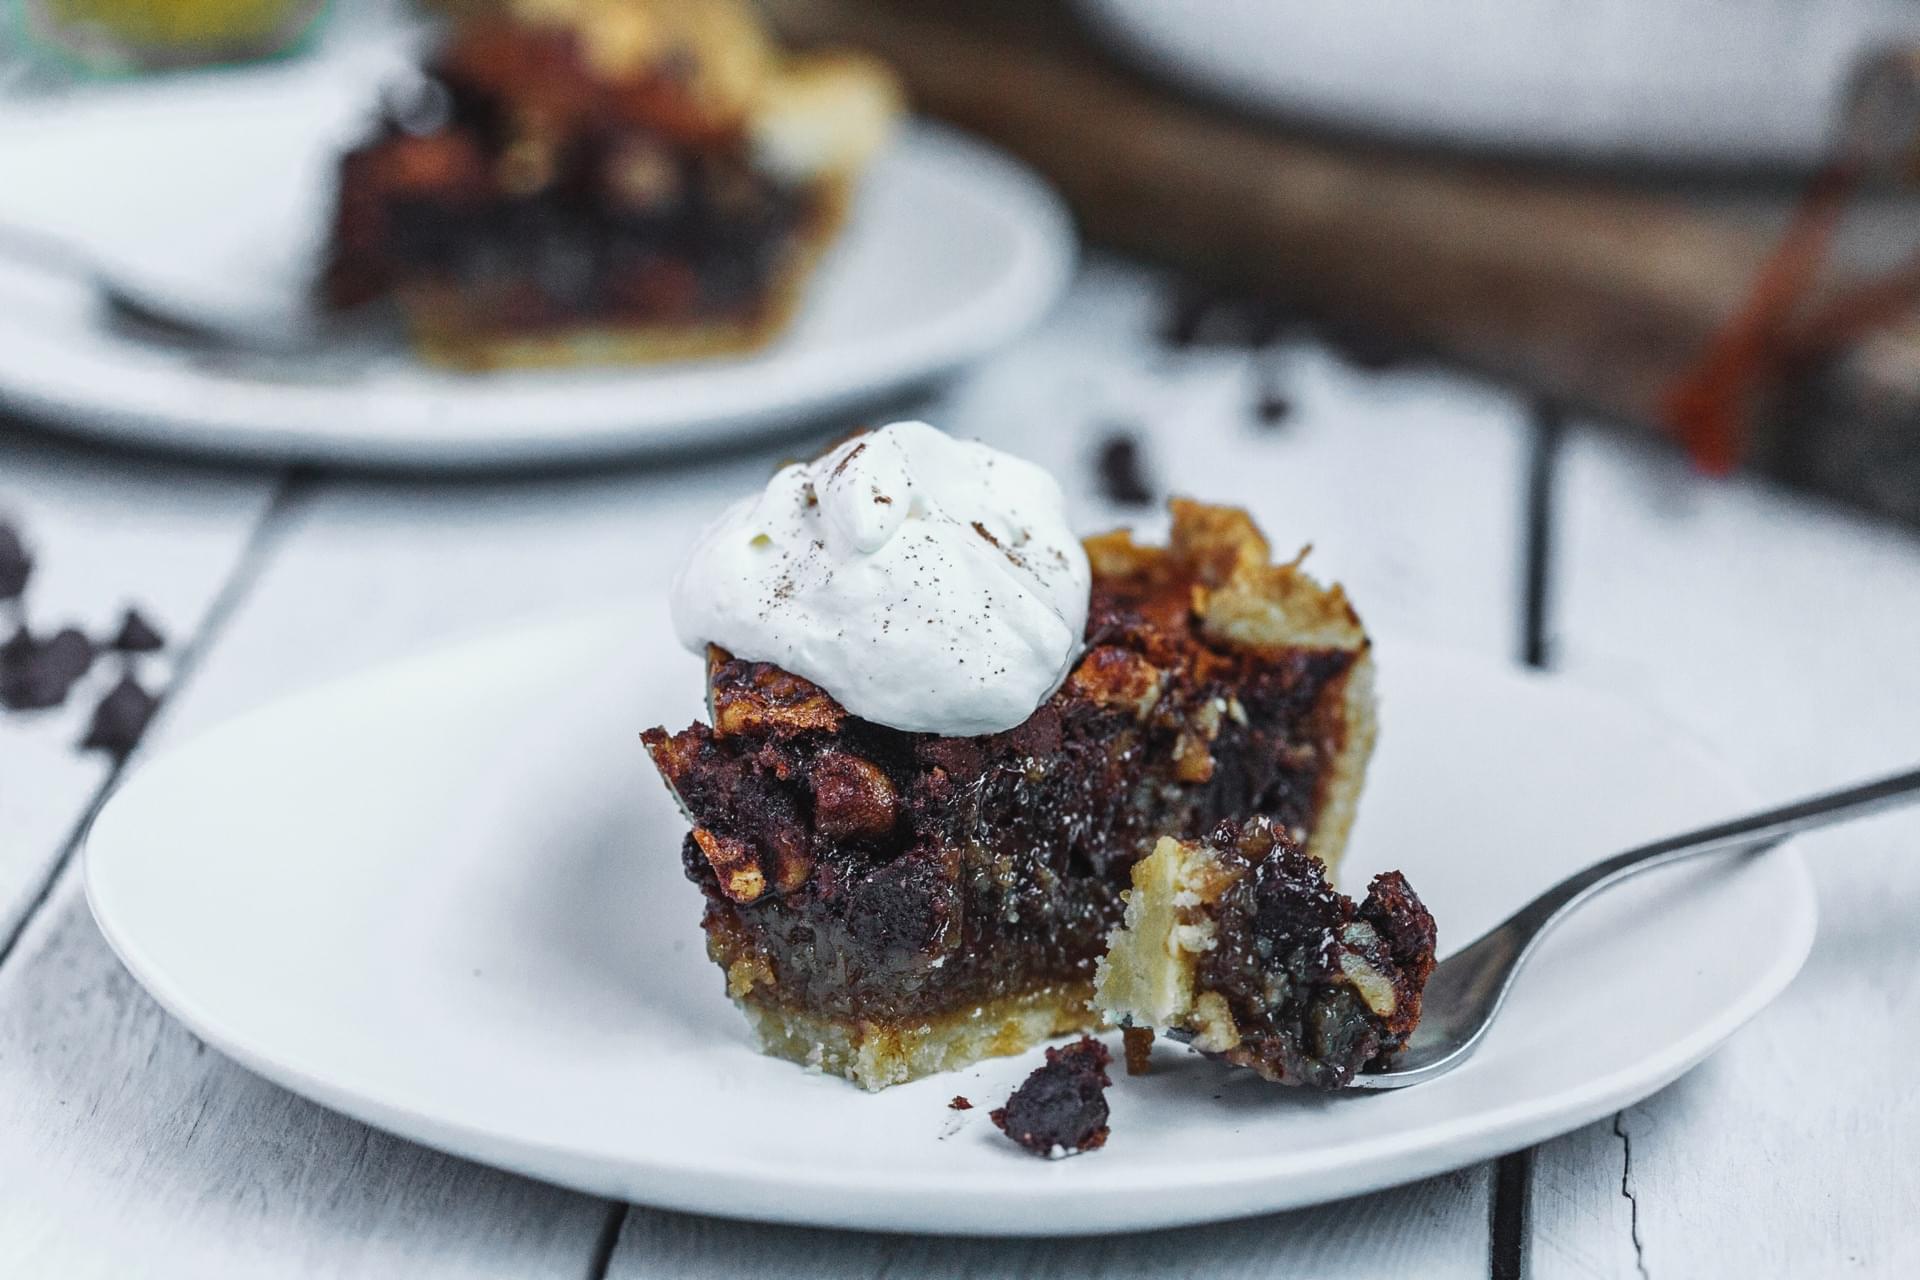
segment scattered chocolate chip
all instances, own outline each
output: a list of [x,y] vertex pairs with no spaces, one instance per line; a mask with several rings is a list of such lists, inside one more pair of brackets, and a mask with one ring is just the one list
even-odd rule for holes
[[1153,490],[1143,475],[1140,449],[1137,439],[1131,433],[1117,432],[1108,436],[1101,444],[1097,462],[1097,475],[1103,492],[1109,501],[1122,506],[1147,506],[1153,501]]
[[1151,1027],[1128,1026],[1123,1029],[1123,1047],[1126,1071],[1129,1076],[1140,1076],[1150,1072],[1151,1054],[1155,1034]]
[[23,592],[32,570],[32,561],[17,531],[11,524],[0,520],[0,601],[17,599]]
[[71,688],[91,667],[95,656],[92,642],[76,628],[65,628],[46,641],[37,641],[23,625],[5,645],[0,647],[0,704],[12,710],[44,710],[63,704]]
[[1056,1158],[1097,1149],[1107,1141],[1109,1110],[1103,1093],[1111,1082],[1105,1071],[1112,1059],[1105,1046],[1089,1037],[1063,1048],[1046,1050],[1046,1061],[1009,1098],[1006,1106],[991,1111],[990,1118],[1008,1137],[1035,1155]]
[[1294,404],[1283,388],[1282,373],[1273,359],[1263,359],[1256,364],[1256,393],[1253,408],[1256,425],[1266,429],[1278,428],[1292,413]]
[[1255,416],[1261,426],[1269,428],[1281,425],[1291,414],[1293,410],[1292,401],[1282,393],[1270,388],[1263,391],[1255,404]]
[[1220,304],[1217,295],[1195,287],[1182,287],[1174,293],[1159,335],[1164,346],[1176,350],[1183,350],[1196,345],[1210,312]]
[[949,1104],[949,1109],[956,1111],[964,1111],[973,1109],[972,1101],[961,1095],[956,1095]]
[[28,629],[23,623],[4,644],[0,644],[0,666],[10,665],[25,662],[31,657],[37,646]]
[[157,651],[165,647],[164,637],[136,609],[128,608],[118,631],[107,647],[120,652],[141,653]]
[[77,627],[65,627],[40,646],[39,660],[53,675],[70,683],[76,682],[90,670],[96,653],[93,642]]
[[95,708],[88,730],[80,745],[83,750],[102,750],[118,759],[124,759],[139,741],[159,703],[131,675],[123,677],[101,700]]

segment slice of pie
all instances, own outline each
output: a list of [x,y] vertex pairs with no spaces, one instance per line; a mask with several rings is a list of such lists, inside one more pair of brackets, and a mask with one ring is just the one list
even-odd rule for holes
[[1419,1021],[1423,987],[1434,965],[1436,934],[1433,918],[1397,871],[1375,876],[1365,900],[1357,905],[1333,889],[1324,866],[1263,817],[1241,824],[1225,823],[1203,840],[1162,839],[1152,854],[1133,865],[1124,919],[1098,967],[1094,1004],[1113,1022],[1166,1034],[1278,1083],[1340,1089],[1360,1070],[1401,1049]]
[[1319,585],[1295,563],[1271,564],[1268,545],[1244,512],[1176,499],[1169,547],[1139,546],[1123,531],[1087,541],[1093,580],[1084,650],[1063,686],[1018,727],[972,738],[906,732],[854,718],[823,690],[779,668],[709,650],[710,725],[645,733],[646,747],[694,826],[682,852],[686,872],[705,893],[708,949],[766,1050],[876,1089],[1099,1024],[1089,1001],[1109,930],[1120,923],[1133,867],[1164,835],[1197,838],[1227,820],[1260,814],[1329,867],[1341,856],[1375,735],[1370,642],[1341,589]]
[[463,368],[665,359],[746,349],[763,343],[785,326],[814,263],[842,223],[857,176],[888,135],[901,107],[896,83],[880,65],[849,54],[788,55],[776,49],[744,0],[510,0],[462,16],[419,84],[393,96],[376,136],[344,157],[323,298],[337,309],[389,297],[399,304],[422,355]]

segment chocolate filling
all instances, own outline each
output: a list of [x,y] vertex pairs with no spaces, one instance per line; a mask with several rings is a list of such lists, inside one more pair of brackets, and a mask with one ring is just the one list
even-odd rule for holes
[[[525,333],[591,324],[638,325],[749,321],[760,315],[795,250],[796,235],[825,214],[817,191],[783,182],[755,168],[743,134],[691,129],[671,67],[626,87],[597,82],[569,38],[519,31],[454,45],[422,92],[440,107],[423,125],[417,110],[391,105],[377,137],[343,159],[333,252],[322,286],[329,304],[346,308],[397,290],[424,288],[470,332]],[[509,121],[530,116],[558,123],[537,135],[515,132]]]
[[718,656],[710,678],[719,730],[697,724],[675,736],[651,729],[646,745],[697,827],[683,848],[684,869],[706,894],[710,952],[723,965],[772,974],[743,998],[816,1015],[883,1022],[948,1011],[1054,984],[1088,984],[1107,932],[1119,921],[1131,866],[1166,833],[1196,838],[1224,820],[1256,813],[1297,831],[1313,825],[1328,768],[1345,740],[1340,693],[1357,651],[1313,648],[1257,653],[1217,647],[1203,640],[1188,615],[1190,582],[1176,579],[1147,588],[1124,579],[1095,583],[1085,655],[1064,688],[1022,725],[1000,734],[960,739],[902,732],[852,718],[812,685],[777,669]]

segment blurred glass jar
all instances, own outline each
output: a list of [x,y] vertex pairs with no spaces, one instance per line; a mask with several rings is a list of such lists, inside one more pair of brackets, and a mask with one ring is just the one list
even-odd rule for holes
[[27,29],[41,46],[94,72],[111,73],[195,67],[247,61],[290,52],[312,32],[328,6],[329,0],[22,0]]

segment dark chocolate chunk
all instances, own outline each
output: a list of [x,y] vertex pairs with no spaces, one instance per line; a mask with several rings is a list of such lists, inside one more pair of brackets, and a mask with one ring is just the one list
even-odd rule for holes
[[0,644],[0,667],[23,663],[31,657],[37,646],[28,628],[22,624],[4,644]]
[[1109,1110],[1103,1091],[1112,1083],[1105,1072],[1112,1058],[1105,1046],[1090,1037],[1063,1048],[1046,1050],[1046,1061],[1010,1097],[1006,1105],[989,1113],[993,1122],[1014,1141],[1034,1154],[1053,1158],[1097,1149],[1107,1141]]
[[92,642],[76,628],[65,628],[46,641],[36,640],[23,625],[0,651],[0,704],[14,710],[40,710],[62,705],[73,685],[91,669],[95,654]]
[[1162,344],[1173,350],[1183,350],[1195,346],[1209,315],[1219,304],[1218,296],[1202,289],[1188,287],[1176,291],[1171,301],[1160,331]]
[[100,750],[122,760],[139,741],[158,706],[158,698],[146,691],[131,675],[123,677],[101,700],[95,708],[88,730],[80,745],[83,750]]
[[1103,492],[1109,501],[1122,506],[1145,506],[1153,501],[1154,493],[1143,474],[1140,449],[1137,439],[1129,433],[1117,432],[1108,436],[1101,444],[1097,464],[1097,474]]
[[62,678],[71,683],[80,679],[90,670],[95,656],[95,648],[92,641],[78,628],[66,627],[40,646],[39,660],[55,678]]
[[1258,421],[1262,426],[1271,428],[1280,425],[1291,415],[1293,408],[1291,400],[1280,392],[1270,389],[1262,392],[1255,405],[1255,414]]
[[1293,404],[1283,387],[1281,370],[1277,369],[1273,360],[1261,360],[1256,367],[1257,387],[1253,410],[1256,424],[1270,430],[1281,425],[1293,414]]
[[0,601],[16,599],[22,594],[32,571],[32,561],[14,526],[0,520]]
[[118,631],[107,647],[120,652],[143,653],[161,650],[165,645],[164,637],[136,609],[128,608]]
[[974,1107],[969,1099],[961,1095],[956,1095],[948,1105],[950,1110],[961,1111],[970,1110]]

